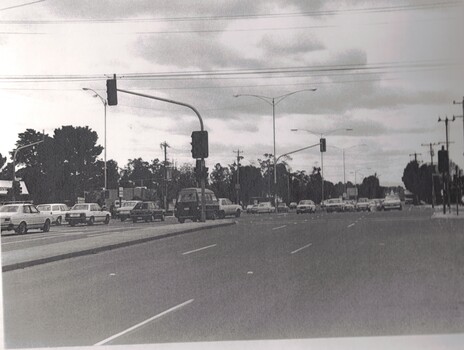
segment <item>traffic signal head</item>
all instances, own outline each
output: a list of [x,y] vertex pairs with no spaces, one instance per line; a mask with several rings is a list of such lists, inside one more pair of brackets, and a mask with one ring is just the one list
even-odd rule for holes
[[438,168],[440,173],[448,173],[449,171],[449,163],[448,152],[445,150],[443,149],[438,151]]
[[117,88],[116,79],[109,79],[106,81],[107,89],[107,99],[108,105],[112,106],[118,104],[117,95]]
[[192,139],[191,143],[192,147],[191,151],[192,153],[192,157],[195,159],[203,158],[207,158],[208,156],[208,132],[206,131],[193,131],[191,135]]
[[326,152],[326,140],[325,138],[321,138],[320,141],[320,152]]

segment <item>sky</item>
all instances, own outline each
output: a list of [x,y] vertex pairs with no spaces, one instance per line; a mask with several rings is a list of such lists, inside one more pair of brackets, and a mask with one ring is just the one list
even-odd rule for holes
[[[84,88],[92,89],[106,99],[106,79],[116,73],[118,88],[183,102],[194,106],[201,114],[210,142],[207,166],[233,164],[238,149],[244,158],[241,163],[258,165],[257,159],[274,152],[272,98],[289,95],[275,104],[275,143],[278,156],[318,142],[321,134],[326,135],[328,148],[323,160],[325,178],[330,181],[361,181],[364,176],[378,174],[381,185],[402,185],[403,170],[416,152],[420,162],[430,162],[429,148],[421,144],[445,142],[445,125],[437,119],[463,115],[462,106],[453,104],[464,100],[463,2],[441,0],[314,1],[292,0],[218,1],[92,0],[1,0],[0,5],[0,109],[1,123],[0,154],[5,155],[14,149],[18,134],[29,127],[50,134],[63,125],[88,126],[99,134],[99,144],[104,145],[104,109],[102,101]],[[141,157],[145,160],[164,157],[160,143],[168,142],[168,158],[177,164],[192,163],[190,133],[201,128],[197,117],[189,108],[120,93],[117,106],[108,106],[106,132],[107,159],[115,159],[121,168],[131,159]],[[464,169],[463,118],[449,122],[450,158]],[[292,155],[288,163],[292,170],[310,171],[321,164],[320,150],[316,147]]]

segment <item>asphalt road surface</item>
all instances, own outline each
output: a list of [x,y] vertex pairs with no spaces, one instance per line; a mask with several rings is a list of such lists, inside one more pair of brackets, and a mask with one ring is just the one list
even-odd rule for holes
[[[413,334],[444,334],[464,332],[464,233],[462,220],[430,220],[431,211],[415,209],[398,212],[313,214],[243,215],[236,225],[182,235],[92,255],[70,259],[3,273],[5,343],[8,348],[29,347],[140,344],[153,343],[240,340],[402,335]],[[138,229],[130,223],[122,228]]]

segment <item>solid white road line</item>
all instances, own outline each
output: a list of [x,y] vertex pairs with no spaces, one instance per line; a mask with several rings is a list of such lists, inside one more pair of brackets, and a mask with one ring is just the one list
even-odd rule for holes
[[44,237],[30,238],[30,239],[14,241],[6,242],[1,243],[1,245],[5,245],[19,243],[27,242],[32,241],[40,240],[44,239],[48,239],[60,237],[62,236],[59,234],[55,234],[53,235],[49,235]]
[[95,344],[94,345],[94,346],[98,346],[103,345],[121,336],[154,320],[163,316],[184,306],[194,301],[194,299],[191,299],[187,301],[171,308],[146,320],[127,329],[121,332],[103,340]]
[[355,223],[353,223],[347,226],[349,228],[355,225]]
[[306,245],[291,252],[290,254],[293,254],[298,252],[302,250],[311,246],[313,244],[311,243],[310,243]]
[[276,227],[271,230],[274,230],[280,229],[286,227],[287,227],[287,225],[281,225],[283,226]]
[[212,245],[206,246],[204,247],[189,251],[182,253],[182,255],[186,255],[189,254],[203,250],[216,246],[218,244],[214,244]]

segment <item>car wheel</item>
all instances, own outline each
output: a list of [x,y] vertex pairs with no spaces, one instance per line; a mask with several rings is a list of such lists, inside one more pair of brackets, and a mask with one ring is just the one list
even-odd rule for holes
[[110,220],[110,216],[108,214],[105,218],[104,224],[107,224],[105,225],[109,224]]
[[89,227],[90,226],[94,224],[95,220],[94,217],[90,217],[89,221],[88,222]]
[[127,219],[125,217],[121,217],[120,220],[122,222],[123,222]]
[[185,222],[185,219],[181,218],[178,218],[179,223],[181,223],[181,224]]
[[220,219],[224,219],[225,217],[225,212],[224,211],[220,211],[218,215],[219,220]]
[[18,227],[16,231],[19,234],[23,234],[27,233],[27,224],[25,222],[21,222]]
[[215,211],[213,211],[211,219],[214,220],[216,220],[217,216],[218,218],[218,213]]
[[56,221],[56,223],[58,226],[62,224],[62,218],[63,217],[59,216]]
[[44,224],[44,225],[42,229],[43,232],[48,232],[50,229],[50,221],[47,219]]
[[237,210],[235,216],[236,217],[240,217],[241,213],[241,211],[239,210]]
[[76,227],[74,226],[76,225],[75,222],[70,222],[70,226],[72,227]]

